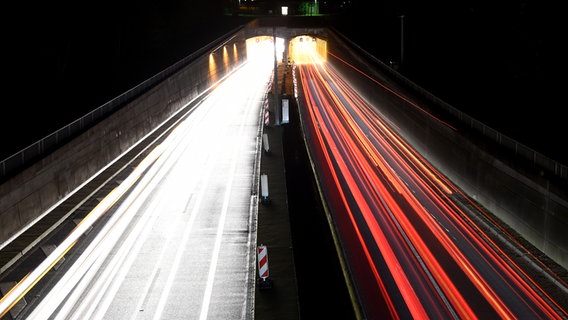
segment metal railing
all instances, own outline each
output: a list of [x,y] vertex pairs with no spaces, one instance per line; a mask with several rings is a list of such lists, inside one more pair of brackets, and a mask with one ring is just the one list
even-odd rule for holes
[[94,125],[125,105],[183,68],[200,56],[213,50],[232,40],[243,26],[239,26],[203,47],[192,53],[160,72],[83,116],[69,124],[61,128],[1,161],[0,162],[0,184],[51,152]]
[[534,166],[542,169],[563,179],[568,179],[568,166],[550,158],[523,144],[511,138],[488,126],[440,99],[421,87],[400,74],[393,68],[384,63],[351,41],[337,30],[331,29],[341,40],[346,42],[380,67],[383,71],[418,93],[436,105],[440,107],[467,125],[474,131],[487,138],[505,149],[510,151],[516,156],[529,162]]

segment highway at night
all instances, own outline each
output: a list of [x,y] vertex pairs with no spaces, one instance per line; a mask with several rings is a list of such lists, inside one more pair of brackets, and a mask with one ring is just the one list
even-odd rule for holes
[[[349,268],[355,293],[360,301],[363,312],[369,319],[392,318],[516,319],[564,319],[568,314],[516,261],[507,250],[502,249],[501,242],[515,243],[506,233],[499,233],[499,243],[495,240],[497,232],[487,232],[492,217],[487,214],[415,151],[397,132],[397,127],[382,115],[379,106],[369,105],[330,64],[318,61],[315,56],[297,56],[297,82],[303,91],[303,107],[304,127],[322,191],[340,244]],[[402,101],[402,97],[393,92],[393,99]]]
[[[275,26],[256,25],[233,35],[190,59],[187,65],[152,86],[123,113],[115,114],[73,140],[50,162],[31,168],[44,175],[18,174],[23,183],[1,199],[12,200],[2,221],[17,222],[40,204],[48,207],[27,223],[2,225],[18,232],[0,244],[0,268],[0,319],[294,319],[298,318],[367,319],[568,319],[568,278],[551,263],[544,248],[553,250],[566,230],[562,204],[548,183],[544,206],[552,208],[542,215],[538,204],[521,212],[512,205],[511,216],[531,215],[522,223],[543,222],[545,244],[538,248],[517,225],[509,224],[480,198],[504,190],[499,201],[523,205],[522,196],[540,199],[541,190],[522,192],[532,186],[498,174],[508,169],[489,148],[454,148],[479,137],[406,86],[393,66],[364,72],[375,64],[367,64],[338,37],[319,29],[281,28],[279,38]],[[81,174],[83,180],[65,179],[59,177],[68,172]],[[448,169],[467,168],[475,175],[458,175]],[[468,188],[468,182],[477,179],[487,183]],[[268,274],[267,248],[270,247],[270,270]]]
[[[253,191],[261,108],[267,84],[271,76],[272,62],[269,55],[268,63],[245,64],[223,81],[219,82],[211,93],[201,96],[180,113],[180,119],[150,146],[151,152],[138,164],[127,178],[116,182],[116,187],[97,204],[69,233],[60,235],[62,241],[47,257],[29,271],[10,291],[0,299],[0,319],[11,312],[12,318],[49,319],[247,319],[252,311],[255,275],[255,243],[256,199]],[[21,302],[27,293],[27,303]]]

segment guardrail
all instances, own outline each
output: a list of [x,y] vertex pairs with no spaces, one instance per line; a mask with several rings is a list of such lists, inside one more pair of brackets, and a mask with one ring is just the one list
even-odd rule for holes
[[127,91],[104,104],[69,124],[59,129],[0,162],[0,184],[20,172],[43,157],[105,118],[120,108],[141,95],[162,81],[166,79],[178,71],[203,54],[212,51],[233,39],[237,33],[244,26],[239,26],[203,47],[192,53],[160,72]]
[[533,165],[564,179],[568,179],[568,166],[550,158],[523,144],[503,134],[450,105],[408,79],[399,73],[394,69],[381,61],[350,40],[337,30],[330,28],[340,38],[354,48],[358,50],[367,58],[371,60],[375,63],[385,72],[389,74],[433,103],[439,106],[458,119],[469,126],[473,130],[497,144],[510,151],[515,155],[527,161]]

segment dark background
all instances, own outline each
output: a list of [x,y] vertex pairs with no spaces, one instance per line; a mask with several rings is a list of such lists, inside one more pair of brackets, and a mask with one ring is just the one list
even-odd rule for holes
[[566,82],[566,19],[562,15],[559,5],[544,1],[509,0],[489,1],[471,1],[379,1],[383,8],[378,13],[358,7],[352,10],[351,19],[342,19],[341,28],[362,30],[367,26],[372,32],[351,33],[351,39],[383,61],[400,61],[400,15],[404,13],[404,62],[400,70],[403,75],[455,107],[506,135],[564,164],[568,164],[568,156],[565,150],[567,133],[564,112],[567,106],[565,95]]
[[[402,74],[448,103],[501,132],[558,161],[568,164],[564,110],[567,104],[563,93],[565,89],[566,27],[559,4],[523,0],[489,1],[395,1],[320,1],[320,11],[335,14],[329,20],[337,29],[383,62],[393,61],[400,64],[401,15],[404,15],[404,59],[399,69]],[[3,159],[80,117],[143,81],[215,39],[252,18],[227,14],[231,1],[161,0],[102,1],[31,1],[5,5],[3,23],[3,98],[0,155]]]

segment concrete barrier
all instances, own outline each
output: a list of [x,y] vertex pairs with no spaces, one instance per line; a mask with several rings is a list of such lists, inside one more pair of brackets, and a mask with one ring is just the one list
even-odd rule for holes
[[[243,31],[238,31],[226,41],[214,46],[210,50],[195,58],[185,66],[167,78],[160,81],[138,97],[120,108],[111,115],[21,172],[0,185],[0,246],[41,215],[52,206],[71,192],[128,149],[140,139],[166,120],[182,107],[232,71],[246,60],[246,44]],[[221,51],[225,45],[232,46],[228,53],[236,56],[229,58],[230,64],[224,63]],[[209,55],[219,49],[219,54]],[[211,63],[210,59],[215,59],[216,64]]]
[[348,61],[375,79],[402,93],[421,105],[433,105],[436,109],[448,111],[448,104],[438,105],[432,95],[403,77],[394,70],[379,62],[366,59],[360,48],[355,48],[345,39],[335,33],[330,33],[328,40],[328,61],[341,71],[362,94],[397,126],[401,135],[432,164],[471,197],[513,229],[529,242],[563,267],[568,269],[568,238],[565,234],[568,229],[568,180],[556,170],[549,170],[549,166],[543,166],[509,150],[503,145],[472,129],[468,123],[462,123],[459,131],[454,131],[422,112],[412,111],[412,106],[406,109],[390,101],[394,96],[390,94],[357,70],[344,64],[341,60]]
[[[568,238],[564,234],[568,226],[568,191],[566,179],[536,168],[528,168],[523,162],[497,157],[481,145],[460,134],[452,131],[427,117],[411,116],[404,112],[377,89],[377,84],[329,55],[327,60],[352,79],[353,83],[370,102],[381,106],[381,111],[400,127],[400,133],[427,159],[457,185],[495,215],[518,232],[532,244],[565,268],[568,268]],[[231,40],[238,46],[239,57],[229,67],[218,61],[216,69],[210,70],[209,55],[205,53],[170,77],[165,79],[97,125],[0,186],[0,245],[120,154],[183,106],[246,59],[245,33],[239,30]],[[364,70],[377,80],[386,82],[390,86],[424,99],[421,103],[432,103],[432,96],[391,69],[380,70],[376,63],[363,58],[364,54],[333,32],[325,32],[329,52]]]

